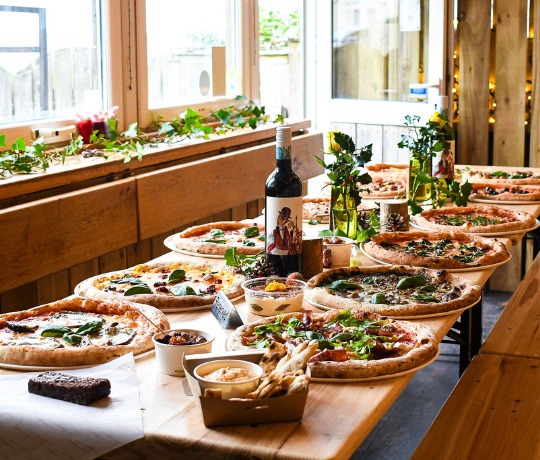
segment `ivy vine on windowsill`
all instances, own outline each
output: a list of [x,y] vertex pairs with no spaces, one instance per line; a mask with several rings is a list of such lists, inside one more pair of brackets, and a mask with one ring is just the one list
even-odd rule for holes
[[[0,153],[0,179],[6,179],[17,174],[29,174],[40,170],[45,172],[54,160],[64,164],[68,157],[79,155],[84,157],[99,156],[107,159],[112,155],[120,156],[126,163],[135,158],[141,160],[146,146],[155,147],[161,143],[173,144],[192,138],[209,139],[211,134],[222,135],[232,131],[249,127],[256,129],[258,125],[266,123],[270,120],[263,107],[259,107],[252,101],[243,96],[236,96],[236,101],[245,103],[239,107],[234,104],[214,112],[209,117],[204,117],[189,107],[184,114],[171,120],[156,119],[152,127],[153,131],[148,133],[139,128],[137,123],[131,124],[126,131],[120,133],[117,129],[117,121],[113,119],[108,120],[109,134],[108,138],[98,131],[94,131],[90,138],[90,144],[84,144],[82,136],[76,136],[63,148],[48,148],[42,137],[28,144],[20,137],[12,144],[10,149]],[[5,135],[0,134],[0,148],[7,147]],[[284,123],[284,117],[279,115],[272,121],[276,123]]]

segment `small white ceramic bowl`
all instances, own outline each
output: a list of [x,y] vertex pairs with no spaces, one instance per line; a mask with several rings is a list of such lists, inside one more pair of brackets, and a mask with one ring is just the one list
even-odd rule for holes
[[[218,389],[222,390],[222,399],[241,398],[253,391],[258,387],[261,378],[263,374],[263,369],[257,364],[248,361],[229,359],[221,359],[206,362],[199,365],[194,369],[194,375],[198,381],[203,395],[206,389]],[[220,381],[212,380],[208,377],[212,372],[227,368],[232,369],[243,369],[249,372],[251,377],[235,381]],[[233,373],[233,370],[228,373]]]
[[324,265],[326,268],[331,268],[348,267],[350,264],[352,247],[354,240],[347,237],[338,236],[336,237],[323,237],[323,249],[327,249],[330,250],[329,258],[330,266]]
[[[257,278],[245,281],[241,284],[244,290],[246,303],[250,311],[255,314],[262,316],[271,316],[282,313],[301,311],[304,297],[304,291],[307,287],[307,283],[300,280],[288,278],[271,277],[269,278]],[[265,289],[272,281],[286,286],[287,291],[276,290],[266,291]]]
[[[204,331],[191,329],[173,329],[155,334],[152,338],[154,343],[157,363],[161,373],[174,376],[184,376],[183,361],[184,354],[188,354],[211,353],[214,335]],[[184,332],[196,336],[204,337],[207,341],[198,344],[190,345],[178,345],[161,343],[158,339],[162,339],[166,334],[172,334],[176,332]]]

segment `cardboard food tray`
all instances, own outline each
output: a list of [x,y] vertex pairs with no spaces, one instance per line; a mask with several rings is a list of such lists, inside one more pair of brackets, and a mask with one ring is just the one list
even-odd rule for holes
[[184,355],[183,362],[186,377],[193,395],[197,400],[202,410],[203,420],[206,427],[225,425],[234,425],[260,423],[282,422],[297,421],[302,419],[308,392],[308,390],[285,396],[254,400],[224,400],[205,397],[201,395],[201,389],[193,371],[197,365],[209,361],[220,359],[240,359],[258,363],[264,353],[260,351],[247,352],[243,351],[237,351],[217,355],[211,354],[202,354]]

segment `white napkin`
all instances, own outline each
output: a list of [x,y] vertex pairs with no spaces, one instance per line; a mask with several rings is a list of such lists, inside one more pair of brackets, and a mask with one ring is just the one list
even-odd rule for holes
[[109,397],[95,402],[89,407],[28,393],[28,380],[41,372],[30,372],[0,376],[0,459],[92,459],[132,441],[143,437],[143,427],[140,406],[138,382],[132,353],[108,363],[90,368],[64,370],[59,372],[79,376],[108,378],[111,383],[111,393]]

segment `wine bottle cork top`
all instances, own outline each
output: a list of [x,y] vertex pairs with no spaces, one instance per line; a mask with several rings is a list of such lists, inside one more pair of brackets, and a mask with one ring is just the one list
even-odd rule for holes
[[287,126],[280,126],[282,127],[277,127],[276,132],[276,140],[277,144],[282,145],[289,145],[291,144],[292,136],[292,131],[291,127]]

